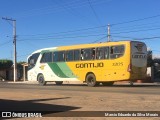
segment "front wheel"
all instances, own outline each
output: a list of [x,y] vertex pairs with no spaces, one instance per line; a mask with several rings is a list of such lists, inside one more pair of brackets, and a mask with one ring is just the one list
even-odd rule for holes
[[46,85],[47,82],[45,80],[43,75],[41,74],[39,75],[38,75],[37,79],[39,83],[39,85],[43,86]]
[[88,86],[93,87],[97,85],[99,83],[96,82],[96,78],[94,74],[91,73],[87,75],[86,80]]

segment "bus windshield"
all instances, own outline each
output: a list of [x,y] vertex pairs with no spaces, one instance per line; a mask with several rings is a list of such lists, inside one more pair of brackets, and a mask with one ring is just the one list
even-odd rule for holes
[[40,54],[41,53],[36,53],[32,55],[28,58],[28,66],[29,64],[28,69],[32,69],[35,65]]

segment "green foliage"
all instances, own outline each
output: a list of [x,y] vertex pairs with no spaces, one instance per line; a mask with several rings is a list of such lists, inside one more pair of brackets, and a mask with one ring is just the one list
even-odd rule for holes
[[21,65],[27,62],[21,61],[17,63],[17,68],[22,69],[23,69],[23,65]]
[[23,64],[27,62],[24,61],[20,61],[16,64]]
[[13,64],[12,60],[2,59],[0,61],[0,70],[7,69],[9,69]]

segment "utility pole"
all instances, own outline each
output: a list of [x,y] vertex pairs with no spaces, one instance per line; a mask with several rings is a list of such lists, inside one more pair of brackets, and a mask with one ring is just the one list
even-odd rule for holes
[[108,24],[108,33],[107,38],[108,36],[108,42],[110,42],[110,35],[111,37],[110,32],[110,24]]
[[10,21],[14,22],[13,23],[13,44],[14,48],[13,46],[14,50],[14,82],[16,82],[17,78],[17,58],[16,45],[16,20],[9,18],[3,18],[2,16],[2,19]]

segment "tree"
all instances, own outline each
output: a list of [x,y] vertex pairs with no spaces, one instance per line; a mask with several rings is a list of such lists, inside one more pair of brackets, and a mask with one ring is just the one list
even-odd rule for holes
[[0,61],[0,70],[9,69],[13,64],[12,60],[2,59]]

